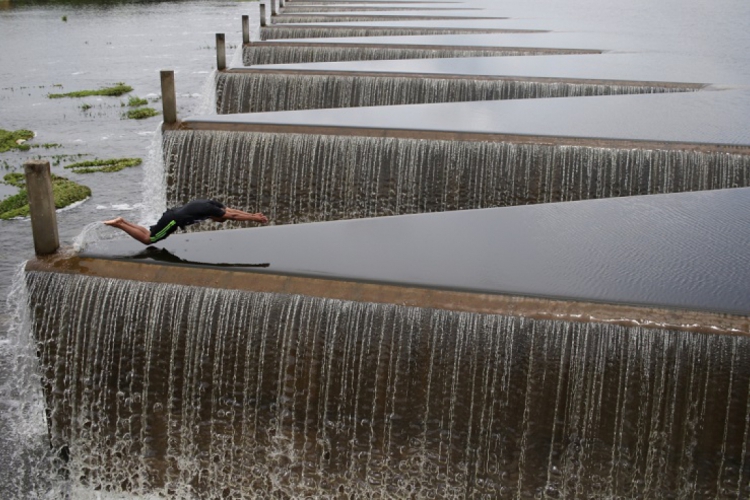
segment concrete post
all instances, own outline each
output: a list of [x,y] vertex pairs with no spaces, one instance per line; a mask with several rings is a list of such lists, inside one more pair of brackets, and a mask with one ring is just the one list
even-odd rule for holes
[[279,14],[278,9],[278,4],[276,0],[271,0],[271,16],[276,16]]
[[247,44],[250,43],[249,15],[243,15],[242,18],[242,30],[243,44]]
[[50,165],[48,161],[32,160],[24,164],[32,230],[35,250],[36,255],[46,255],[55,253],[59,247],[59,240],[54,198],[51,179]]
[[221,71],[226,69],[226,53],[225,34],[216,33],[216,48],[217,66],[217,70]]
[[279,0],[279,7],[280,9],[284,7],[285,5],[285,0]]
[[176,104],[175,84],[173,71],[161,71],[161,80],[162,102],[164,121],[165,124],[172,124],[177,121]]
[[265,28],[266,24],[266,5],[262,3],[260,5],[259,3],[260,15],[260,26]]

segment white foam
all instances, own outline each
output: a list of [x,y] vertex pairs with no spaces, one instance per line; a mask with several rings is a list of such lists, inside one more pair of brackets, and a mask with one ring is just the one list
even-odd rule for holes
[[162,213],[166,210],[166,187],[165,170],[162,149],[162,123],[160,123],[154,133],[148,152],[147,159],[143,167],[143,173],[144,177],[142,183],[143,201],[140,205],[141,211],[141,224],[148,226],[154,224]]

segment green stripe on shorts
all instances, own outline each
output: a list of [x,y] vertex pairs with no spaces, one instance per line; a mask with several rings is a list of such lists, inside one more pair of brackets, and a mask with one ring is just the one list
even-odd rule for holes
[[170,229],[176,224],[176,220],[171,220],[169,224],[155,235],[150,238],[151,243],[152,243],[156,242],[165,237]]

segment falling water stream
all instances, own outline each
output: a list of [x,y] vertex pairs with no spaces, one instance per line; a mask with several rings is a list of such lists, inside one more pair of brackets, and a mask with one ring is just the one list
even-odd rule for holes
[[588,54],[597,52],[592,50],[529,48],[489,48],[445,47],[439,48],[419,47],[378,46],[288,45],[250,45],[243,48],[243,63],[247,66],[273,64],[284,64],[318,62],[415,59],[449,58],[544,55],[555,54]]
[[750,495],[750,463],[746,460],[750,427],[750,338],[465,313],[385,305],[33,272],[28,274],[29,296],[50,409],[52,443],[70,453],[69,474],[95,490],[248,499],[260,495],[302,496],[340,494],[361,497],[588,497],[661,498],[665,496],[739,498]]
[[516,99],[680,92],[697,90],[696,86],[601,83],[580,83],[560,81],[538,81],[519,79],[440,78],[344,75],[307,75],[303,73],[284,73],[262,72],[253,73],[219,72],[216,76],[217,100],[216,112],[222,114],[386,105]]
[[278,224],[491,207],[750,186],[750,158],[746,155],[684,151],[603,148],[510,143],[426,140],[370,137],[201,131],[171,131],[166,133],[164,146],[168,205],[177,205],[196,198],[218,198],[228,205],[265,213]]
[[440,35],[461,34],[474,34],[500,32],[513,32],[514,30],[469,28],[442,28],[416,27],[399,27],[369,26],[365,27],[349,26],[338,26],[328,27],[297,25],[276,25],[262,28],[260,34],[261,40],[316,38],[347,37],[380,36]]

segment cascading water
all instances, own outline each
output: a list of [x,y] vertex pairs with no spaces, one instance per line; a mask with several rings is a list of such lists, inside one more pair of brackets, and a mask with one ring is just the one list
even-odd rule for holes
[[217,113],[222,114],[368,106],[494,100],[652,93],[695,91],[699,86],[617,84],[540,81],[476,79],[465,78],[382,77],[349,75],[315,75],[261,72],[250,73],[220,72],[216,74]]
[[274,64],[285,64],[319,62],[416,59],[480,57],[545,55],[556,54],[589,54],[600,52],[584,49],[512,48],[428,47],[402,47],[385,45],[379,46],[363,46],[329,45],[325,46],[307,45],[251,45],[244,45],[243,64],[247,66]]
[[535,30],[511,30],[468,28],[439,28],[417,27],[383,27],[329,26],[275,25],[261,28],[260,35],[261,40],[316,38],[351,37],[388,36],[435,35],[468,34],[502,33],[535,32]]
[[167,173],[167,203],[171,207],[196,198],[216,198],[231,206],[254,212],[261,211],[277,224],[344,219],[577,200],[750,186],[750,156],[715,152],[605,148],[488,142],[426,140],[395,138],[181,130],[165,132],[165,166]]
[[24,263],[16,268],[7,302],[8,317],[0,317],[1,325],[6,333],[0,343],[0,369],[3,373],[3,382],[0,386],[0,425],[2,429],[0,444],[3,450],[1,465],[8,472],[7,481],[2,483],[3,492],[10,498],[42,498],[54,488],[56,470],[62,464],[50,449],[48,431],[45,420],[45,408],[41,390],[38,359],[29,319],[27,303],[29,298],[26,285]]
[[449,21],[465,21],[495,19],[502,19],[504,18],[482,17],[454,17],[447,15],[436,16],[434,15],[414,15],[404,16],[392,15],[358,14],[353,14],[327,15],[305,14],[286,14],[274,16],[273,24],[306,23],[356,22],[411,21],[438,21],[442,20]]
[[715,335],[588,323],[569,323],[311,298],[124,281],[51,273],[27,273],[34,330],[38,339],[53,442],[70,450],[69,476],[94,491],[157,492],[171,497],[252,498],[259,496],[353,495],[357,497],[508,497],[743,498],[750,495],[748,448],[750,425],[750,339],[745,336]]

